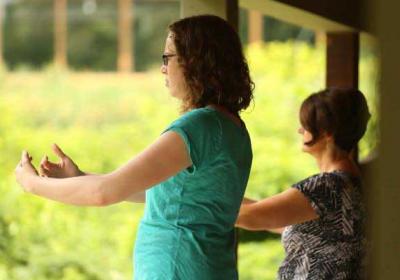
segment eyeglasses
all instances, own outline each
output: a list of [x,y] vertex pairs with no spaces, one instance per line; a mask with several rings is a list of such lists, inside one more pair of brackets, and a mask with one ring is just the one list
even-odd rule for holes
[[171,57],[178,56],[175,54],[163,54],[162,57],[163,65],[166,66],[168,65],[169,58]]

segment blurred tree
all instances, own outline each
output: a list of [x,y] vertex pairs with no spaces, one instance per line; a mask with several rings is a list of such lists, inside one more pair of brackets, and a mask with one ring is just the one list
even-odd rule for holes
[[[69,66],[73,69],[82,70],[107,71],[115,71],[117,67],[118,37],[118,1],[92,0],[68,0],[67,54]],[[40,68],[53,61],[54,45],[53,39],[54,33],[54,19],[53,0],[8,0],[5,11],[4,34],[4,55],[6,64],[10,70],[16,69],[20,65],[24,65],[34,68]],[[160,57],[163,47],[168,24],[179,18],[180,0],[133,0],[132,9],[133,19],[132,26],[133,34],[130,44],[134,54],[134,68],[139,71],[145,71],[156,65],[160,65]],[[262,40],[267,41],[284,41],[292,39],[314,43],[314,32],[264,16],[262,23],[263,27]],[[239,33],[245,45],[248,41],[248,10],[240,9]]]
[[53,19],[52,0],[37,0],[33,1],[25,0],[14,1],[7,2],[5,9],[4,24],[4,59],[8,68],[12,70],[19,65],[28,65],[34,68],[38,68],[51,62],[53,58]]
[[117,1],[76,0],[68,0],[68,56],[69,66],[74,69],[81,70],[110,71],[116,70],[117,58]]

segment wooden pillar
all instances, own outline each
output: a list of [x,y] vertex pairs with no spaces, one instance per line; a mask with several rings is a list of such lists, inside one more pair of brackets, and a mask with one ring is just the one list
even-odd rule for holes
[[[349,87],[358,89],[359,77],[358,65],[359,65],[359,32],[331,32],[327,34],[327,57],[326,80],[326,87]],[[358,148],[353,151],[353,157],[356,162],[358,162]]]
[[216,15],[226,20],[238,31],[238,17],[239,11],[238,0],[181,0],[180,13],[181,18],[187,17],[195,15],[208,14]]
[[[228,21],[233,27],[238,32],[239,20],[239,9],[238,0],[181,0],[180,13],[181,18],[187,17],[195,15],[208,14],[216,15]],[[236,228],[234,234],[235,242],[236,262],[238,259],[238,244],[239,236]]]
[[326,80],[327,87],[337,86],[338,87],[349,87],[358,88],[358,74],[359,52],[359,33],[355,32],[332,32],[327,34],[327,57]]
[[371,222],[370,226],[372,236],[370,258],[368,265],[372,268],[368,279],[372,280],[379,279],[399,279],[400,271],[400,240],[400,170],[399,166],[400,152],[399,148],[400,138],[400,112],[399,108],[400,100],[399,87],[400,75],[400,29],[400,18],[398,13],[400,6],[399,1],[373,1],[370,8],[374,15],[371,20],[376,19],[377,32],[380,57],[380,80],[379,84],[380,102],[380,135],[379,156],[375,173],[375,178],[371,192]]
[[133,68],[134,63],[133,58],[132,52],[133,46],[133,42],[132,5],[132,0],[118,0],[118,54],[117,67],[119,72],[130,72]]
[[317,30],[316,32],[315,30],[315,46],[318,48],[320,48],[325,46],[327,41],[327,34],[325,32]]
[[248,40],[250,44],[251,43],[259,42],[263,41],[263,15],[261,12],[254,10],[249,10],[248,17],[248,32],[249,36]]
[[55,54],[54,58],[56,66],[67,67],[67,0],[54,0],[54,54]]
[[226,19],[233,27],[236,31],[237,32],[238,32],[239,24],[239,7],[238,0],[226,0],[227,11],[226,12],[227,14]]

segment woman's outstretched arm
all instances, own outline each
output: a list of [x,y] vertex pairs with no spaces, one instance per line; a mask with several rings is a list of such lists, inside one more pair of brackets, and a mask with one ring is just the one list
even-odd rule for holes
[[[58,158],[58,162],[49,161],[47,154],[41,160],[39,167],[39,171],[40,175],[47,177],[58,178],[66,178],[80,176],[94,175],[87,172],[81,171],[76,163],[72,159],[71,157],[64,153],[64,152],[57,144],[53,144],[52,149],[55,154]],[[146,197],[145,191],[136,193],[134,193],[124,200],[131,202],[140,203],[145,203]]]
[[31,163],[29,155],[25,152],[15,171],[17,180],[26,191],[49,199],[69,204],[78,205],[83,205],[104,206],[120,202],[127,199],[135,194],[143,192],[147,189],[165,180],[191,165],[191,160],[183,140],[177,133],[171,131],[163,134],[151,145],[124,165],[110,173],[102,175],[90,175],[65,178],[58,178],[40,177]]
[[297,189],[291,188],[281,193],[259,201],[251,200],[246,198],[243,202],[236,222],[236,226],[249,230],[267,230],[275,232],[281,232],[281,228],[289,225],[296,224],[311,220],[318,218],[308,199],[299,191]]

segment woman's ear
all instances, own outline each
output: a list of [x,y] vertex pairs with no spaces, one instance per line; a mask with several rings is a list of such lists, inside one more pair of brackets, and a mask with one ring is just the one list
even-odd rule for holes
[[334,140],[333,133],[327,132],[323,132],[321,135],[320,139],[324,139],[327,143],[334,144]]

